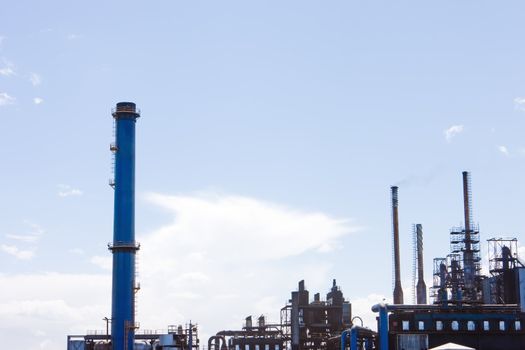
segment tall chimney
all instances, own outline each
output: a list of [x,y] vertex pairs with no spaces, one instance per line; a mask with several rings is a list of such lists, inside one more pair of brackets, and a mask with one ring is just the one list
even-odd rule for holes
[[399,239],[399,232],[398,209],[398,186],[391,186],[392,204],[392,208],[393,230],[393,235],[394,273],[395,278],[394,281],[394,287],[393,296],[394,304],[403,304],[403,293],[401,284],[400,269],[400,262]]
[[475,272],[474,255],[471,236],[472,230],[472,213],[471,204],[470,173],[464,170],[462,174],[463,180],[463,195],[464,209],[465,231],[464,241],[465,245],[463,253],[464,277],[464,281],[467,297],[474,298],[474,284]]
[[139,246],[135,241],[134,223],[135,171],[135,129],[136,119],[140,117],[140,113],[136,109],[135,104],[130,102],[119,102],[112,114],[116,124],[116,137],[115,144],[110,147],[115,154],[114,211],[114,225],[113,242],[109,247],[113,255],[111,340],[113,350],[133,350],[134,344],[135,318],[134,310],[136,286],[135,281],[135,256]]
[[417,304],[427,304],[427,290],[426,285],[424,279],[423,252],[423,232],[421,224],[416,224],[416,239],[417,259],[418,279],[416,287],[416,292]]
[[471,218],[471,205],[470,200],[471,196],[470,187],[470,174],[466,171],[462,171],[463,179],[463,193],[464,209],[465,231],[465,236],[466,250],[471,250],[470,243]]

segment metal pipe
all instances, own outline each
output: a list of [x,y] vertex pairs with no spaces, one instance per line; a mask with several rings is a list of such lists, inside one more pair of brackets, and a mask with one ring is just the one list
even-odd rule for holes
[[115,157],[114,210],[114,224],[113,243],[109,247],[113,255],[111,338],[113,350],[133,350],[134,344],[135,320],[134,310],[135,294],[135,257],[138,246],[135,241],[134,221],[135,173],[135,129],[136,119],[141,116],[137,111],[134,103],[128,102],[119,102],[112,114],[116,122],[116,147],[112,145],[112,150],[116,152]]
[[416,290],[417,304],[427,304],[427,290],[426,285],[424,279],[423,254],[423,230],[421,224],[416,224],[416,239],[417,259],[418,277],[418,281],[416,286]]
[[190,320],[188,334],[188,350],[193,350],[193,331],[192,327],[193,327]]
[[358,339],[359,335],[369,338],[375,335],[375,332],[367,328],[360,326],[355,325],[348,329],[347,329],[342,332],[340,337],[341,341],[341,350],[346,350],[346,339],[349,334],[350,336],[350,345],[349,350],[358,350]]
[[470,243],[471,215],[470,192],[469,184],[470,176],[467,171],[462,171],[463,181],[463,191],[464,209],[465,231],[466,244],[468,244],[467,249],[470,249]]
[[355,325],[350,329],[350,350],[358,350],[358,337],[360,336],[367,339],[372,338],[376,333],[368,328],[363,327]]
[[350,350],[357,350],[357,336],[358,334],[356,330],[352,327],[352,329],[350,333]]
[[[470,174],[466,171],[462,171],[463,185],[463,195],[464,209],[465,231],[465,235],[464,240],[465,246],[463,254],[464,278],[465,287],[469,294],[472,294],[472,289],[474,288],[474,278],[475,270],[473,257],[471,234],[472,227],[471,226],[472,213],[471,208]],[[473,294],[469,296],[474,298]]]
[[[379,312],[379,323],[378,327],[379,339],[379,350],[389,350],[388,331],[388,307],[391,306],[384,303],[373,305],[372,310],[374,312]],[[404,305],[395,305],[398,306],[406,306]]]
[[392,204],[392,209],[393,231],[393,238],[394,270],[394,289],[393,294],[394,304],[403,304],[403,292],[401,284],[400,269],[400,262],[399,239],[399,230],[398,207],[398,186],[391,186]]
[[340,339],[341,339],[341,350],[346,350],[346,338],[350,331],[350,329],[348,329],[343,331],[342,331]]
[[[221,335],[214,335],[216,336],[211,336],[208,340],[208,350],[211,350],[212,348],[212,341],[215,341],[213,342],[214,348],[212,349],[217,350],[226,350],[228,349],[225,336]],[[221,347],[220,342],[222,339],[222,345]]]

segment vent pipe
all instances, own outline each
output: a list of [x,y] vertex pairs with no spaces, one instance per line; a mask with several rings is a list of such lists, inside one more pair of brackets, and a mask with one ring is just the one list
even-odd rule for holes
[[135,318],[135,294],[137,287],[135,280],[135,256],[139,246],[135,241],[134,221],[135,177],[135,129],[136,119],[140,117],[140,113],[136,109],[135,104],[130,102],[119,102],[112,114],[116,123],[116,144],[111,147],[115,154],[114,211],[114,224],[113,243],[109,245],[113,258],[112,295],[112,316],[111,331],[112,349],[119,350],[133,350],[134,346]]
[[393,296],[394,304],[403,304],[403,293],[401,284],[400,269],[400,262],[399,239],[399,232],[398,209],[398,186],[391,186],[392,204],[392,210],[393,232],[393,249],[394,271],[394,287]]
[[465,250],[472,250],[470,245],[471,241],[470,237],[472,216],[471,203],[471,192],[470,185],[471,181],[469,172],[463,170],[462,174],[463,178],[463,193],[464,209],[465,231],[465,241],[466,245]]
[[416,292],[417,304],[427,304],[427,290],[426,285],[424,279],[423,251],[423,230],[421,224],[416,224],[416,239],[417,261],[417,273],[418,279],[416,287]]
[[471,182],[470,173],[464,170],[462,174],[463,182],[463,192],[464,212],[465,228],[463,260],[464,270],[464,277],[465,289],[470,293],[474,288],[474,277],[475,273],[474,258],[474,254],[472,244],[472,218],[471,195]]

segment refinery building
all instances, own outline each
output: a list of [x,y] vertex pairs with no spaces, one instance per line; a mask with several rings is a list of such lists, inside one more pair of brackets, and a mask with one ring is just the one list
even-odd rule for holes
[[[159,333],[145,330],[135,318],[136,296],[140,286],[136,280],[136,259],[140,246],[135,240],[135,129],[140,113],[133,102],[119,102],[113,112],[115,127],[115,139],[110,148],[114,156],[114,178],[109,182],[114,191],[114,222],[113,241],[108,247],[113,258],[111,318],[106,319],[107,327],[105,331],[67,336],[67,350],[322,350],[418,350],[441,349],[514,350],[525,349],[525,268],[518,254],[518,241],[513,237],[483,237],[472,216],[472,188],[469,172],[462,172],[464,224],[443,234],[443,239],[449,241],[451,249],[440,257],[426,258],[423,253],[424,244],[424,225],[420,223],[413,224],[413,284],[411,290],[404,293],[413,295],[414,304],[408,304],[401,285],[399,213],[400,203],[398,186],[391,187],[391,213],[385,213],[385,217],[392,216],[392,232],[384,232],[385,237],[391,235],[393,258],[393,304],[383,303],[369,306],[376,315],[377,324],[364,324],[359,316],[353,314],[351,300],[346,299],[336,280],[327,281],[327,294],[315,293],[311,296],[304,280],[298,281],[296,290],[291,291],[288,301],[280,310],[280,319],[271,321],[262,316],[248,316],[239,322],[239,329],[219,330],[207,340],[199,340],[198,327],[188,320],[184,325],[169,326],[166,332]],[[488,242],[488,273],[483,273],[480,246],[482,239]],[[432,286],[425,285],[423,270],[425,264],[433,264]]]

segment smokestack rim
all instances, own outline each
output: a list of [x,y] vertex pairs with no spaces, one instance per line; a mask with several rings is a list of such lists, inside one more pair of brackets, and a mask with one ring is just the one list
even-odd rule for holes
[[119,102],[117,103],[115,108],[112,108],[112,115],[115,119],[124,118],[135,118],[133,119],[139,118],[141,113],[140,109],[136,109],[136,103],[123,101],[124,102]]
[[391,197],[393,206],[397,208],[398,206],[398,186],[392,186],[390,187],[391,191]]

